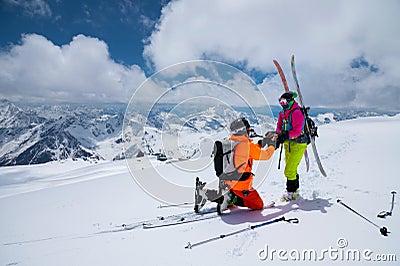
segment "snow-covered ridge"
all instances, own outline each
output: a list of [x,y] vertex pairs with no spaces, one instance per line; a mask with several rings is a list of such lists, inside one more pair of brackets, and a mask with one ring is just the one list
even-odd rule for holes
[[[124,158],[128,156],[136,156],[141,153],[168,153],[176,159],[195,156],[199,149],[199,142],[207,136],[219,134],[233,119],[243,116],[248,117],[252,125],[257,124],[250,114],[219,106],[211,107],[205,110],[188,109],[184,114],[170,112],[171,106],[158,106],[147,119],[143,114],[136,113],[131,116],[129,121],[124,121],[127,125],[125,132],[126,136],[122,136],[122,130],[124,119],[125,105],[84,105],[64,104],[45,106],[16,105],[3,98],[0,102],[0,166],[35,164],[68,159],[80,159],[95,162],[102,160],[115,160]],[[330,111],[319,109],[315,110],[311,109],[310,115],[315,118],[317,124],[325,124],[363,116],[382,115],[382,113],[366,111]],[[179,150],[166,150],[161,141],[160,133],[179,139]],[[274,120],[266,115],[260,119],[259,131],[274,130]],[[126,148],[126,155],[123,151],[124,140],[128,140],[130,146]],[[144,127],[148,128],[148,134],[142,131]],[[275,116],[278,110],[273,108]],[[146,126],[143,121],[147,121]]]
[[29,108],[21,108],[6,100],[1,100],[0,105],[0,166],[11,165],[21,165],[42,163],[52,161],[64,160],[68,158],[96,161],[107,158],[102,155],[98,145],[104,141],[112,139],[117,139],[121,133],[123,114],[107,115],[96,109],[83,109],[77,108],[71,109],[60,106]]

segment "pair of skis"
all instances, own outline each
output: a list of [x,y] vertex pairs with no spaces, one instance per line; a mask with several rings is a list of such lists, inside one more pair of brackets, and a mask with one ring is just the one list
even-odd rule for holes
[[218,215],[215,208],[209,208],[201,210],[198,214],[193,211],[175,214],[170,215],[166,216],[159,216],[154,219],[145,220],[127,224],[123,224],[114,229],[108,231],[104,231],[100,233],[116,232],[125,231],[141,228],[145,229],[169,226],[187,223],[210,219],[218,217]]
[[[292,55],[291,60],[291,68],[293,79],[294,79],[295,87],[299,97],[299,103],[301,107],[305,108],[302,95],[297,77],[296,71],[295,68],[294,55]],[[310,136],[310,139],[313,152],[316,161],[319,169],[321,173],[325,178],[327,175],[322,165],[316,146],[315,140],[315,136]],[[282,81],[284,88],[285,92],[289,92],[289,88],[284,74],[282,69],[277,60],[273,60],[274,63],[277,69]],[[309,158],[307,150],[305,150],[304,155],[304,156],[306,163],[306,167],[308,173],[310,167]],[[307,127],[308,132],[309,132],[307,123],[305,123],[305,127]]]
[[[145,229],[155,228],[162,227],[177,225],[181,224],[195,222],[210,219],[216,218],[228,215],[239,214],[251,211],[252,210],[238,208],[234,209],[230,209],[218,215],[217,208],[213,207],[213,208],[202,209],[197,212],[189,212],[171,215],[165,217],[161,216],[156,219],[142,222],[142,227]],[[275,203],[273,201],[263,207],[266,209],[274,207]]]

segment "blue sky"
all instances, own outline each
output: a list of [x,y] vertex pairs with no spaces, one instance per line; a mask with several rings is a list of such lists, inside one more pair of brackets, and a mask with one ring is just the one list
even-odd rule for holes
[[118,62],[128,65],[137,64],[144,68],[145,65],[142,54],[144,40],[149,37],[161,13],[161,9],[170,1],[166,0],[119,1],[107,1],[87,0],[83,1],[69,0],[39,1],[29,1],[1,0],[0,11],[0,45],[3,49],[9,45],[20,42],[22,34],[29,33],[41,34],[58,46],[69,43],[75,35],[81,34],[99,38],[107,43],[112,58]]
[[282,91],[282,85],[271,60],[276,59],[280,62],[288,80],[290,89],[294,87],[290,73],[290,56],[295,53],[297,73],[306,103],[313,106],[326,107],[375,108],[399,111],[400,93],[400,36],[398,32],[400,5],[398,0],[377,1],[373,0],[342,0],[330,1],[308,0],[303,1],[289,0],[201,0],[141,0],[90,1],[44,0],[0,0],[0,97],[23,102],[128,102],[135,90],[144,80],[165,67],[188,60],[205,59],[216,60],[236,66],[252,77],[270,102],[274,104]]

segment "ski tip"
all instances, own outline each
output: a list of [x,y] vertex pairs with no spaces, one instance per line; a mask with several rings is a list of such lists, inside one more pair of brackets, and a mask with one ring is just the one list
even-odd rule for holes
[[341,203],[341,199],[337,199],[337,203]]
[[192,249],[192,245],[189,241],[186,247],[185,245],[185,249]]
[[272,201],[266,205],[265,208],[271,208],[275,207],[276,202],[274,201]]

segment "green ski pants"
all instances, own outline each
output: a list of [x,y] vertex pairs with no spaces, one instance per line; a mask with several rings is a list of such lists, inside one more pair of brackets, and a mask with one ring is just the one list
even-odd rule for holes
[[307,147],[307,143],[299,143],[291,141],[285,141],[284,143],[285,157],[285,165],[284,174],[288,180],[296,180],[297,170],[299,164]]

